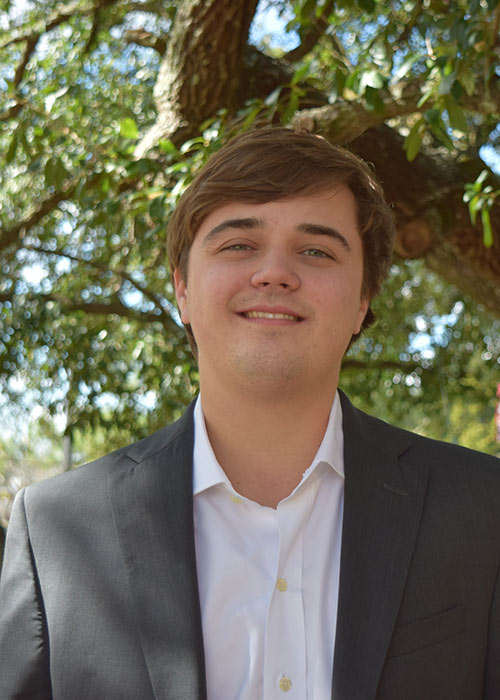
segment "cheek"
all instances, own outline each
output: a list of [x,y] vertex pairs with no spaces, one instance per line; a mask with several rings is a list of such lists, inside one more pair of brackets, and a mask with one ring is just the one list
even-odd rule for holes
[[208,326],[213,325],[214,322],[221,317],[221,312],[224,308],[231,297],[228,288],[227,281],[223,275],[218,274],[214,271],[197,278],[195,283],[188,287],[186,298],[186,308],[192,324]]

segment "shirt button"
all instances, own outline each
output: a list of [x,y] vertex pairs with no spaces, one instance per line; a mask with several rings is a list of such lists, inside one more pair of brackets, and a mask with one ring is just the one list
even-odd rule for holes
[[278,591],[283,592],[287,591],[288,585],[288,584],[285,578],[278,578],[276,585]]
[[280,679],[279,683],[279,687],[281,691],[286,692],[290,690],[292,686],[292,682],[288,677],[284,676]]

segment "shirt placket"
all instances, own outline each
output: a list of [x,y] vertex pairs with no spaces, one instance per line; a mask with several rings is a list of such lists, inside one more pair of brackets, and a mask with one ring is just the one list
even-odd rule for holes
[[303,597],[303,536],[304,526],[312,508],[314,495],[311,485],[306,482],[292,497],[280,503],[276,511],[276,516],[279,534],[279,554],[276,575],[266,623],[264,667],[264,700],[273,700],[280,698],[291,700],[305,700],[307,695],[306,638]]

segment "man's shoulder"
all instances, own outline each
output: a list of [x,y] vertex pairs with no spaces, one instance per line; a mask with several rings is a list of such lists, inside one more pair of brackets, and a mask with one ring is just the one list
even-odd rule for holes
[[351,414],[347,424],[351,427],[356,423],[356,427],[361,431],[366,439],[383,451],[397,452],[400,456],[409,459],[425,459],[430,468],[455,468],[473,465],[489,470],[493,470],[495,478],[500,478],[500,459],[492,455],[459,445],[431,438],[393,425],[377,417],[368,414],[344,401],[343,408],[344,414]]
[[26,499],[32,502],[40,499],[64,497],[71,494],[74,498],[80,492],[88,498],[93,494],[98,495],[111,475],[145,462],[150,458],[169,449],[174,448],[179,441],[188,449],[192,449],[193,434],[192,427],[192,410],[191,405],[180,418],[174,422],[165,426],[139,441],[119,448],[93,461],[77,467],[71,470],[32,484],[26,488]]

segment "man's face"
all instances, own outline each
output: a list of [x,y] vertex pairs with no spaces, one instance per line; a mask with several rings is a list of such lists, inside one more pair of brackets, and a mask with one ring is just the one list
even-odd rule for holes
[[242,389],[250,378],[253,388],[259,386],[274,391],[285,388],[292,381],[295,388],[336,386],[342,358],[353,334],[359,332],[370,301],[361,295],[363,268],[362,244],[358,231],[354,197],[347,187],[341,186],[330,192],[259,204],[229,203],[212,212],[200,226],[190,250],[187,280],[176,269],[174,279],[182,321],[190,324],[197,343],[201,385],[231,383]]

